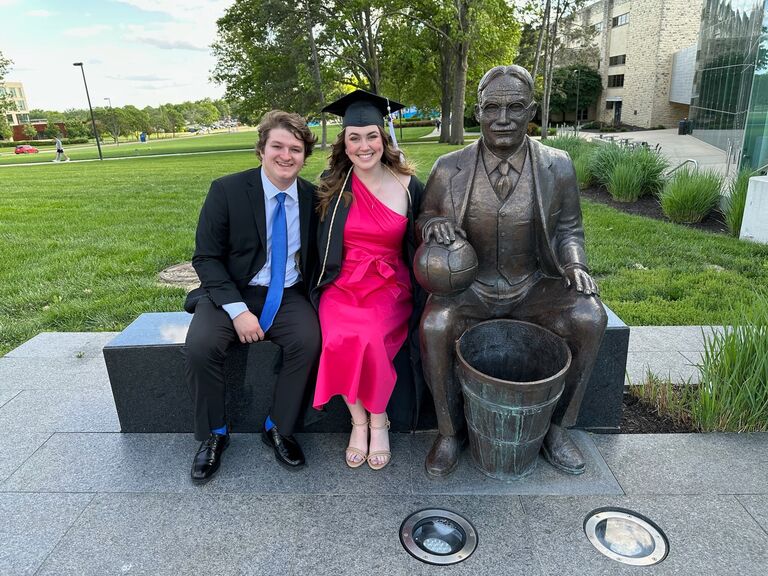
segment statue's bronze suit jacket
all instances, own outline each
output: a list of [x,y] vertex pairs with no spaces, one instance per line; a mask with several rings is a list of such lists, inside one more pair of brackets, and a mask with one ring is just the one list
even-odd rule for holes
[[[541,271],[551,277],[564,276],[563,270],[575,265],[587,270],[584,246],[584,235],[577,182],[572,162],[566,152],[543,145],[526,137],[523,145],[528,146],[533,175],[536,210],[537,247]],[[451,219],[461,228],[470,198],[476,169],[485,170],[480,154],[482,144],[480,140],[462,149],[442,156],[435,163],[426,186],[422,211],[418,221],[417,231],[420,236],[424,225],[434,218],[443,217]],[[495,243],[495,237],[487,240]]]

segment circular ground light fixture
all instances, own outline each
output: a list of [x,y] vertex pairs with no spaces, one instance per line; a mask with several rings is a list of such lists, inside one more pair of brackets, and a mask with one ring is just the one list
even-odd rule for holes
[[669,550],[668,540],[660,528],[648,518],[630,510],[619,508],[600,508],[591,512],[584,521],[584,530],[587,537],[594,547],[602,554],[623,564],[637,566],[650,566],[665,560]]
[[425,563],[436,565],[449,565],[461,562],[467,558],[475,551],[478,541],[477,532],[470,522],[460,515],[453,512],[441,509],[424,509],[413,514],[406,518],[400,528],[400,539],[403,546],[412,556]]

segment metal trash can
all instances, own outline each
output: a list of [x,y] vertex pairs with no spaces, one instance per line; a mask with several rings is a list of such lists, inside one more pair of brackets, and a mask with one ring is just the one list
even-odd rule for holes
[[684,119],[680,121],[679,120],[678,135],[686,135],[691,133],[690,126],[690,122],[686,119]]
[[563,390],[565,376],[571,364],[571,352],[563,339],[542,327],[525,322],[501,319],[482,322],[465,331],[456,343],[457,375],[462,385],[464,404],[472,457],[476,466],[486,475],[503,480],[516,480],[533,473],[541,445],[549,427],[551,416]]

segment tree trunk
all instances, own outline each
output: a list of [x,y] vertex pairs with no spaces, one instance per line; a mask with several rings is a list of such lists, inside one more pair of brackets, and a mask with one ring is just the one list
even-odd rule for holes
[[[310,10],[309,0],[305,1],[305,24],[307,28],[307,32],[310,45],[312,62],[312,70],[314,82],[316,87],[318,96],[320,109],[325,108],[325,102],[323,93],[318,54],[313,32],[313,25]],[[321,140],[321,149],[325,150],[327,146],[327,129],[325,112],[321,116],[322,133]]]
[[464,116],[465,94],[467,77],[468,61],[468,42],[460,42],[455,57],[454,87],[452,97],[451,129],[449,141],[452,144],[464,144],[464,139],[463,126]]
[[452,98],[451,131],[449,140],[450,144],[464,144],[464,132],[463,128],[466,84],[468,65],[468,57],[470,45],[469,34],[469,18],[470,0],[459,0],[455,3],[458,10],[459,40],[455,43],[454,62],[454,88]]
[[549,15],[551,3],[551,0],[546,0],[546,3],[544,13],[544,21],[540,29],[537,44],[535,61],[533,70],[531,75],[535,82],[535,80],[538,70],[543,39],[549,24]]
[[548,35],[548,42],[547,61],[545,67],[545,75],[544,92],[542,108],[542,140],[546,140],[548,136],[550,99],[552,86],[552,80],[554,65],[554,55],[558,30],[558,25],[561,15],[561,2],[558,0],[554,21],[552,24],[552,31]]
[[446,143],[450,141],[452,99],[453,81],[453,55],[450,43],[444,39],[440,39],[441,90],[441,122],[439,142]]

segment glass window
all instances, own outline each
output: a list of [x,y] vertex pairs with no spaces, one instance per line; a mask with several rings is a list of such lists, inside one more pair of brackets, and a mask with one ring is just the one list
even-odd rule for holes
[[626,60],[626,55],[618,55],[616,56],[611,56],[609,59],[609,66],[620,65],[621,65],[625,64]]
[[606,109],[609,110],[613,110],[614,108],[614,101],[607,101],[606,104]]
[[617,75],[608,75],[608,88],[615,87],[624,87],[624,74],[619,74]]
[[612,26],[614,27],[621,26],[629,23],[629,13],[626,13],[612,18]]

